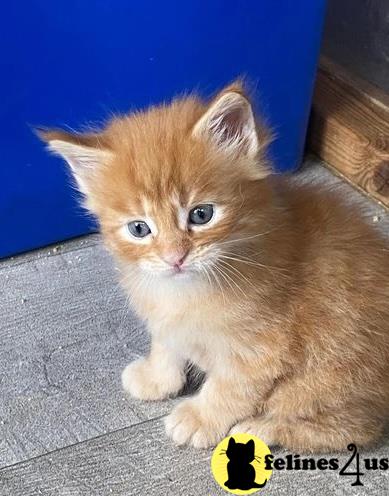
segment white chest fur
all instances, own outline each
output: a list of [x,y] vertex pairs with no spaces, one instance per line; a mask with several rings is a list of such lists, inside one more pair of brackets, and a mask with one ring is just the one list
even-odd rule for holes
[[132,300],[140,317],[147,321],[150,333],[165,343],[168,347],[205,370],[211,368],[217,359],[221,357],[228,346],[226,332],[231,315],[224,305],[224,301],[214,289],[198,285],[194,286],[189,284],[174,285],[162,284],[158,287],[154,286],[145,291],[135,292],[135,288],[131,288]]

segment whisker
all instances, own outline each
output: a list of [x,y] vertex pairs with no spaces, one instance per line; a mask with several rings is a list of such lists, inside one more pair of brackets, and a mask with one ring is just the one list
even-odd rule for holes
[[[235,272],[231,266],[224,265],[223,267],[224,269],[229,275],[234,282],[235,285],[239,288],[240,292],[244,295],[246,301],[247,295],[247,294],[238,283],[236,280],[237,276],[239,280],[244,281],[243,275],[239,272]],[[255,291],[255,288],[251,282],[250,284],[254,289]]]
[[249,240],[267,235],[279,228],[279,227],[275,228],[274,228],[268,231],[262,232],[254,235],[236,239],[233,239],[225,241],[218,243],[220,245],[227,244],[236,243]]
[[265,269],[283,272],[287,273],[287,269],[281,267],[273,266],[266,264],[264,264],[255,259],[249,257],[236,252],[220,251],[219,257],[233,260],[238,262],[245,263],[248,265],[257,266]]
[[213,284],[208,272],[207,268],[205,266],[201,266],[200,264],[200,269],[203,274],[205,274],[208,280],[211,287],[213,286]]
[[278,271],[276,270],[284,271],[285,269],[260,263],[259,261],[255,262],[250,260],[246,260],[239,257],[232,257],[227,255],[221,254],[218,256],[223,259],[226,259],[236,261],[240,263],[243,263],[252,266],[254,266],[262,268],[269,270],[273,270]]
[[247,263],[245,264],[256,266],[265,267],[264,265],[256,262],[248,261],[250,260],[245,260],[241,258],[228,256],[229,255],[219,254],[220,258],[227,259],[235,261],[242,263]]
[[215,267],[223,277],[228,283],[235,296],[238,297],[238,296],[235,290],[231,285],[231,281],[236,287],[243,295],[244,297],[248,296],[246,294],[233,278],[227,272],[223,271],[221,267]]
[[222,286],[218,277],[216,273],[215,275],[214,268],[216,267],[209,267],[210,271],[213,276],[219,287],[223,297],[224,303],[226,303],[225,293],[224,292]]
[[[220,267],[216,267],[216,269],[227,283],[234,295],[237,300],[239,301],[239,296],[235,288],[237,288],[245,297],[246,295],[245,294],[238,284],[233,280],[231,276]],[[233,284],[234,286],[231,285]]]
[[235,267],[228,262],[222,259],[218,261],[223,264],[225,268],[225,269],[230,268],[228,269],[234,273],[232,274],[234,274],[242,279],[253,288],[255,292],[258,292],[258,288],[254,286],[254,284],[240,271]]

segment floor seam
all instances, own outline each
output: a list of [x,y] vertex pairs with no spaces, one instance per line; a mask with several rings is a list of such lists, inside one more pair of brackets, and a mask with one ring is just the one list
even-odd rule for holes
[[110,431],[103,434],[86,439],[85,440],[70,444],[42,454],[32,457],[28,459],[19,461],[12,464],[0,467],[0,477],[1,473],[9,469],[25,464],[30,463],[41,458],[55,454],[66,449],[74,447],[99,439],[103,438],[107,436],[125,431],[130,429],[134,427],[138,427],[157,420],[161,420],[169,414],[164,414],[159,416],[148,419],[143,420],[134,424]]
[[[6,270],[12,269],[14,267],[18,267],[31,262],[46,259],[53,258],[62,255],[64,255],[79,251],[97,246],[101,244],[98,240],[96,243],[90,244],[86,246],[80,246],[73,249],[68,250],[64,251],[59,250],[55,253],[43,255],[40,258],[38,254],[36,257],[32,257],[27,260],[9,265],[6,265],[10,259],[6,258],[0,260],[0,266],[0,272]],[[5,264],[5,267],[1,266],[3,264]]]

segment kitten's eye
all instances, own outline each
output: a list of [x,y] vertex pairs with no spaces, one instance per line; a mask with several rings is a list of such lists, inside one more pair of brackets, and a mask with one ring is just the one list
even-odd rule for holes
[[139,238],[143,238],[147,236],[147,235],[151,233],[151,231],[149,227],[146,222],[140,221],[133,221],[127,224],[127,226],[129,231],[134,237]]
[[199,205],[192,209],[189,213],[189,223],[199,225],[208,223],[212,219],[214,211],[212,205],[208,204]]

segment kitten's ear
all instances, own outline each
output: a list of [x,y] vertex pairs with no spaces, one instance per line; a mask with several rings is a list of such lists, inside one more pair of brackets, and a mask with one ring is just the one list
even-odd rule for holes
[[197,138],[209,140],[215,144],[219,149],[231,155],[245,155],[251,158],[255,158],[261,147],[258,136],[255,120],[250,102],[244,94],[241,85],[234,84],[222,91],[211,103],[208,109],[195,125],[193,129],[193,136]]
[[247,449],[251,456],[251,452],[254,459],[255,449],[255,444],[253,438],[246,443],[246,445]]
[[236,443],[235,439],[232,436],[229,440],[228,447],[227,449],[234,447]]
[[80,190],[86,197],[89,193],[91,184],[98,168],[109,162],[112,156],[112,152],[105,146],[101,136],[97,134],[74,134],[59,130],[39,130],[35,132],[48,145],[48,149],[53,153],[62,157],[69,165]]

